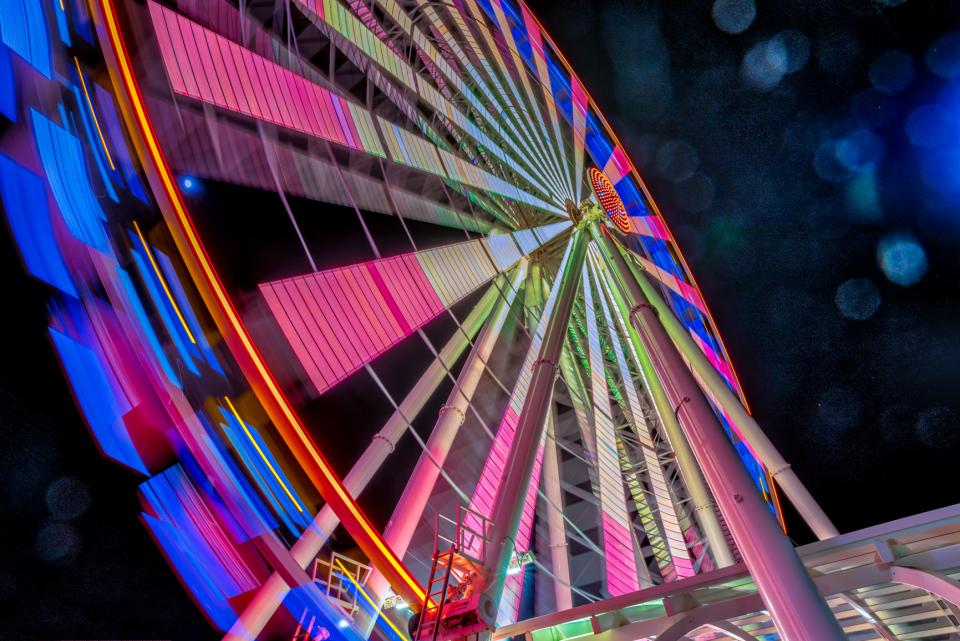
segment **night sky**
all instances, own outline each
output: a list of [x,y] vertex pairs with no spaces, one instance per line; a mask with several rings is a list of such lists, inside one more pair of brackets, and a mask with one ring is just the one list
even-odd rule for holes
[[[954,470],[960,451],[960,260],[960,2],[878,2],[784,1],[754,5],[750,2],[564,2],[531,3],[600,106],[636,163],[694,271],[732,358],[756,418],[843,532],[960,501]],[[4,228],[0,258],[6,284],[8,348],[0,376],[0,619],[6,623],[0,637],[32,639],[97,638],[216,639],[137,520],[136,478],[100,457],[76,410],[45,336],[45,291],[24,275]],[[793,517],[790,532],[801,544],[811,537]]]

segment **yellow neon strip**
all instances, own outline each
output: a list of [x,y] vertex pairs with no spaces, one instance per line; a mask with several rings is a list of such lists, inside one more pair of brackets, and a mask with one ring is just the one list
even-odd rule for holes
[[189,328],[164,278],[136,221],[133,224],[136,232],[142,244],[144,250],[158,278],[167,297],[174,309],[191,342],[196,344],[197,342]]
[[[360,583],[356,581],[350,573],[343,565],[340,560],[335,558],[334,562],[339,566],[343,573],[357,589],[357,590],[375,610],[373,617],[374,621],[380,616],[382,610],[381,606],[377,605],[364,589]],[[399,636],[402,641],[409,641],[388,617],[381,617],[395,633]]]
[[272,397],[324,479],[364,533],[396,574],[421,603],[426,597],[424,590],[406,569],[369,522],[315,447],[298,418],[277,385],[242,324],[200,243],[174,183],[168,166],[160,151],[152,126],[146,114],[138,86],[133,76],[123,40],[116,21],[116,15],[111,0],[100,0],[100,5],[130,102],[152,159],[179,221],[181,229],[190,245],[206,280],[231,326]]
[[112,170],[116,169],[107,145],[98,119],[89,94],[77,57],[74,55],[74,62],[81,84],[88,105],[102,146]]
[[281,478],[257,442],[252,436],[245,423],[229,398],[225,396],[224,398],[232,413],[239,423],[250,442],[251,442],[275,478],[289,498],[294,504],[299,512],[303,512],[303,509]]

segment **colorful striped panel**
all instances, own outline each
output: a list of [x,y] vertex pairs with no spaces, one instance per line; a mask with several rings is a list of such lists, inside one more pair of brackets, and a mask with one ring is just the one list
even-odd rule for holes
[[175,92],[235,112],[289,129],[334,142],[341,145],[382,157],[384,153],[375,134],[374,126],[368,112],[302,77],[151,1],[149,7],[167,75]]
[[[433,85],[415,73],[413,69],[395,50],[390,43],[383,40],[383,34],[370,29],[364,22],[353,15],[337,0],[323,0],[322,3],[307,3],[303,6],[323,20],[365,55],[412,91],[416,95],[474,139],[481,146],[520,175],[533,186],[546,193],[541,186],[542,182],[529,172],[513,158],[506,154],[503,149],[467,116],[442,95]],[[430,56],[426,59],[432,63],[443,58],[438,56]],[[429,42],[421,35],[417,44],[423,44]],[[472,94],[460,92],[463,96],[476,99]],[[490,123],[496,120],[491,114],[487,114]],[[483,113],[487,111],[481,104],[477,104]],[[458,76],[450,70],[454,78]]]
[[391,160],[430,173],[527,204],[561,216],[567,216],[565,210],[528,193],[500,178],[434,145],[421,137],[398,126],[380,117],[379,120]]
[[[521,108],[527,118],[530,128],[536,135],[535,141],[547,163],[548,173],[556,180],[563,183],[561,166],[562,162],[556,151],[548,149],[552,137],[547,132],[540,107],[541,103],[537,98],[527,74],[521,69],[524,64],[522,55],[518,49],[512,27],[504,11],[504,7],[499,0],[492,0],[489,4],[500,27],[499,35],[506,44],[511,55],[512,61],[518,70],[518,76],[524,92],[524,100],[518,96],[517,105],[530,105],[532,110]],[[514,83],[514,92],[518,93]]]
[[498,268],[502,270],[516,262],[523,255],[511,234],[503,234],[505,235],[492,236],[482,239]]
[[631,173],[631,169],[629,160],[625,152],[621,146],[617,145],[613,149],[611,154],[604,166],[603,172],[614,185]]
[[4,44],[47,78],[52,78],[52,66],[48,31],[42,3],[37,0],[4,0],[0,5],[0,38]]
[[[187,110],[177,111],[161,102],[151,102],[150,109],[158,128],[161,144],[173,169],[177,173],[271,191],[276,190],[276,182],[266,154],[274,155],[277,178],[285,193],[314,200],[350,207],[355,203],[361,210],[390,215],[394,213],[383,182],[345,167],[338,171],[323,154],[317,156],[299,151],[291,145],[275,141],[262,141],[256,133],[223,121],[210,122],[202,114]],[[494,227],[491,223],[456,211],[418,194],[391,185],[390,190],[396,209],[403,218],[488,234]],[[349,189],[349,195],[340,179],[341,174]]]
[[712,346],[708,343],[695,331],[691,329],[689,333],[707,357],[716,370],[723,376],[732,390],[736,390],[736,380],[729,364],[719,356]]
[[483,189],[554,214],[567,217],[566,211],[558,206],[540,199],[522,190],[510,183],[442,149],[438,149],[441,159],[449,177],[457,181],[479,189]]
[[591,387],[599,485],[603,547],[605,558],[606,591],[615,596],[639,590],[631,523],[626,504],[617,443],[610,406],[610,391],[606,383],[604,358],[600,345],[599,331],[592,284],[588,270],[584,270],[582,278],[591,378]]
[[705,305],[703,300],[698,291],[693,287],[641,256],[635,256],[645,270],[669,288],[694,305],[701,313],[705,313]]
[[13,65],[9,49],[0,42],[0,115],[13,122],[17,122],[18,118],[18,92],[17,85],[14,75]]
[[389,151],[390,158],[395,162],[416,168],[423,171],[444,177],[450,177],[442,163],[438,153],[440,150],[428,141],[380,117],[379,118],[380,125]]
[[105,252],[110,251],[108,238],[103,223],[106,219],[86,170],[83,150],[79,139],[35,110],[31,110],[31,118],[37,148],[52,192],[71,235],[95,249]]
[[413,332],[508,267],[494,263],[483,239],[481,239],[261,284],[260,288],[276,320],[311,381],[321,394]]
[[147,470],[123,422],[123,417],[131,408],[129,401],[119,390],[119,384],[109,363],[102,353],[97,350],[97,345],[85,345],[52,328],[49,333],[77,402],[86,421],[105,455],[145,475]]
[[378,65],[405,84],[409,89],[417,90],[416,75],[411,67],[403,61],[381,40],[372,32],[342,4],[337,0],[323,0],[322,4],[297,2],[320,17],[335,30],[358,48]]
[[228,600],[258,586],[260,582],[208,504],[210,500],[198,491],[182,468],[178,464],[141,485],[141,493],[149,509],[142,517],[186,586],[216,626],[222,630],[227,630],[237,617]]
[[[515,122],[516,110],[504,108],[513,100],[502,100],[491,91],[482,74],[470,61],[475,58],[490,72],[490,66],[476,41],[471,38],[464,44],[472,50],[473,58],[462,49],[432,6],[421,5],[426,16],[431,20],[433,29],[445,42],[447,48],[442,55],[434,49],[432,43],[418,30],[414,31],[413,39],[423,46],[437,65],[447,75],[449,83],[458,89],[458,95],[464,96],[478,113],[482,114],[487,122],[505,126],[508,130],[503,137],[515,154],[538,173],[544,183],[550,185],[557,193],[561,193],[561,186],[549,177],[542,164],[536,165],[537,159],[529,144],[529,138],[526,128],[519,129]],[[444,57],[447,51],[451,52],[455,60],[464,67],[471,81],[471,86],[464,82],[462,77],[449,66]],[[462,33],[470,33],[460,11],[449,11],[450,15]],[[402,13],[394,0],[383,0],[382,4]],[[474,94],[473,87],[479,88],[483,95],[483,101]],[[493,83],[498,83],[496,76],[490,76]]]
[[288,479],[266,443],[255,427],[242,420],[231,403],[229,409],[217,406],[222,419],[221,428],[243,464],[253,482],[291,533],[297,537],[310,525],[311,519],[305,505]]
[[653,237],[666,241],[670,241],[670,235],[660,216],[650,215],[648,216],[630,216],[629,220],[631,227],[631,232]]
[[77,293],[62,253],[57,245],[47,203],[47,192],[42,178],[5,155],[0,154],[0,198],[16,243],[29,273],[75,298]]
[[[552,144],[566,172],[564,178],[572,183],[573,179],[570,166],[562,145],[563,138],[561,132],[556,103],[552,98],[553,92],[549,71],[546,62],[542,35],[538,23],[525,4],[521,2],[519,7],[522,15],[522,19],[527,32],[528,40],[532,53],[540,83],[540,87],[549,116],[553,132]],[[567,190],[566,197],[574,198],[574,190]]]
[[[672,563],[660,568],[667,580],[692,576],[695,572],[692,559],[688,551],[669,483],[656,450],[651,427],[647,422],[640,401],[639,394],[621,339],[628,331],[621,316],[616,317],[620,333],[614,325],[614,316],[607,301],[610,292],[600,291],[598,297],[605,322],[607,326],[626,397],[631,425],[640,443],[647,474],[655,501],[662,530]],[[601,282],[601,288],[607,287],[593,267],[599,259],[593,252],[591,269],[597,282]],[[627,349],[636,364],[637,358],[630,345]]]
[[575,155],[574,160],[576,171],[576,185],[578,192],[578,203],[581,196],[580,190],[582,186],[582,176],[584,161],[584,152],[586,141],[586,117],[589,101],[585,88],[576,75],[571,74],[572,110],[572,121]]
[[513,234],[513,236],[521,250],[524,254],[529,253],[536,249],[540,244],[532,230],[527,229],[519,231]]

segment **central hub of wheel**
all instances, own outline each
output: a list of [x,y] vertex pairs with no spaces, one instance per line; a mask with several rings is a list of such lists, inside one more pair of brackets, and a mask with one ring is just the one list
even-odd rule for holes
[[589,179],[594,192],[603,210],[618,229],[625,234],[630,233],[630,224],[624,203],[611,182],[604,173],[595,167],[591,167],[588,172]]

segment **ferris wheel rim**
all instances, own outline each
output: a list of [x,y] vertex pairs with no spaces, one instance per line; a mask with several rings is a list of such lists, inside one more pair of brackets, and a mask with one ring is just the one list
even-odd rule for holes
[[[168,195],[175,205],[174,208],[177,209],[182,208],[182,214],[178,210],[178,215],[182,215],[184,219],[181,223],[186,222],[185,229],[189,230],[192,223],[189,218],[189,214],[182,200],[182,194],[180,194],[175,180],[173,180],[172,171],[171,173],[168,166],[166,169],[167,177],[162,181],[165,189],[168,189]],[[205,276],[209,278],[211,273],[215,279],[216,277],[216,272],[214,267],[211,263],[206,266],[202,264],[206,260],[209,264],[209,260],[205,255],[202,244],[197,237],[196,243],[196,247],[191,248],[198,253],[196,257],[201,263]],[[296,418],[293,408],[289,410],[293,414],[287,414],[287,411],[284,407],[286,400],[284,399],[279,402],[282,413],[287,415],[285,418],[295,424]],[[242,334],[238,334],[241,335],[240,342],[245,344],[250,341],[250,348],[248,349],[256,350],[255,345],[248,338],[246,341],[242,338]],[[264,371],[258,371],[259,375],[266,378],[269,374],[269,371],[264,364]],[[156,156],[163,163],[163,159],[158,145],[156,151]],[[102,4],[105,9],[109,8],[109,0],[101,0]],[[231,302],[228,295],[224,295],[224,301],[219,301],[222,305],[225,300],[228,305]],[[134,81],[132,72],[129,78]],[[252,354],[250,358],[255,361],[256,359]],[[344,493],[348,498],[350,494],[344,491]],[[178,199],[180,204],[178,208],[176,205]],[[281,394],[282,393],[277,386],[277,392]],[[268,388],[272,387],[268,382],[267,386]],[[228,319],[232,314],[227,313]],[[195,236],[195,229],[192,234]],[[256,369],[260,370],[259,365]],[[241,322],[238,317],[238,323]],[[189,233],[186,235],[190,236],[191,234]],[[222,284],[218,286],[222,288]],[[267,374],[263,374],[265,370]],[[297,436],[301,436],[299,432]],[[234,314],[237,314],[234,309]],[[402,568],[402,563],[399,564]]]

